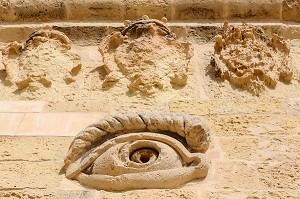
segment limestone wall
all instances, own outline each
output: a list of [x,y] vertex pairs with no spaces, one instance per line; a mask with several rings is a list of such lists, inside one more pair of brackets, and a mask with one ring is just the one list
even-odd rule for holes
[[[19,57],[14,55],[10,59],[18,58],[18,63],[28,63],[39,66],[39,57],[43,57],[43,64],[50,69],[53,65],[66,66],[69,62],[64,58],[76,56],[81,65],[81,69],[74,82],[67,84],[60,73],[50,87],[32,85],[32,89],[18,89],[16,85],[5,83],[7,76],[6,66],[0,61],[0,198],[170,198],[203,198],[207,199],[232,198],[258,199],[281,198],[300,199],[300,75],[300,25],[295,21],[299,21],[299,1],[293,1],[216,1],[154,1],[146,5],[145,1],[83,1],[56,1],[19,1],[2,1],[0,5],[0,49],[4,51],[9,43],[16,41],[23,45],[34,31],[52,28],[66,35],[70,40],[69,50],[61,49],[52,41],[40,46],[41,51],[31,51],[30,46],[25,49],[30,56]],[[138,190],[119,192],[98,191],[81,186],[78,182],[66,179],[63,167],[65,156],[74,137],[87,126],[108,115],[119,113],[138,112],[142,111],[177,112],[203,116],[210,128],[211,141],[207,154],[210,161],[208,176],[203,180],[193,181],[177,189],[147,190]],[[125,77],[108,89],[102,87],[105,74],[102,57],[97,47],[110,32],[123,30],[123,25],[120,21],[139,18],[144,14],[159,19],[164,15],[171,20],[168,24],[179,40],[189,41],[193,48],[193,55],[189,61],[186,86],[178,87],[169,85],[164,89],[147,96],[137,93],[128,92],[128,81]],[[211,58],[214,53],[214,36],[223,33],[223,19],[250,20],[255,27],[261,27],[267,36],[271,37],[273,33],[282,36],[289,49],[289,65],[293,70],[293,77],[289,83],[278,81],[275,88],[265,87],[257,97],[244,89],[215,77],[211,71]],[[57,62],[47,53],[47,49],[55,55]],[[65,71],[56,67],[54,71]],[[235,26],[241,23],[230,23]],[[100,22],[91,20],[97,18]],[[51,78],[58,72],[53,72]]]
[[119,1],[113,0],[59,0],[3,0],[0,4],[0,21],[10,22],[17,21],[47,21],[70,20],[107,20],[112,21],[130,19],[135,19],[140,17],[146,13],[151,18],[157,18],[166,17],[171,20],[188,20],[192,21],[205,20],[227,20],[232,19],[245,21],[246,20],[274,20],[295,21],[299,22],[299,16],[300,2],[297,0],[267,0],[263,1],[257,0],[230,0],[226,1],[220,0],[192,0],[188,1],[182,0],[178,1],[172,0],[157,0],[153,1],[143,0],[123,0]]

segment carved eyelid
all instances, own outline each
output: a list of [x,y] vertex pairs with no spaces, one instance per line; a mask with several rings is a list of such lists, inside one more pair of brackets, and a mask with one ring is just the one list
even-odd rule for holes
[[71,163],[74,162],[94,144],[107,134],[129,133],[140,132],[162,132],[166,131],[176,133],[185,139],[188,145],[194,150],[198,152],[205,152],[208,148],[208,144],[210,140],[209,129],[206,123],[198,116],[192,116],[174,113],[163,114],[145,113],[136,114],[120,115],[107,117],[91,125],[86,129],[78,134],[70,146],[69,151],[65,159],[65,168]]

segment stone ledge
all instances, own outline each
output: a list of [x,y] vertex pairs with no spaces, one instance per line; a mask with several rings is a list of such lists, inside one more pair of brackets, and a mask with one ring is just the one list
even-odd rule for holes
[[[91,22],[93,21],[79,22],[61,21],[59,22],[33,23],[29,22],[19,23],[0,23],[0,43],[0,49],[4,47],[6,42],[20,41],[24,41],[35,31],[51,26],[55,29],[60,31],[66,34],[74,44],[79,44],[86,43],[82,46],[91,45],[98,45],[102,38],[113,31],[118,31],[123,30],[124,24],[119,22],[114,23],[102,22]],[[167,24],[178,37],[188,37],[192,41],[196,43],[200,43],[203,41],[213,41],[215,35],[222,34],[222,30],[223,22],[206,23],[180,22],[169,22]],[[289,22],[277,23],[265,23],[251,22],[251,24],[263,28],[267,34],[277,33],[287,39],[299,39],[300,35],[300,24],[290,24]],[[236,26],[242,23],[230,22],[230,24]],[[0,65],[0,69],[5,67]],[[14,35],[9,33],[14,32]]]
[[202,20],[227,20],[231,19],[242,20],[277,20],[300,21],[299,12],[300,6],[299,1],[268,0],[264,1],[256,0],[228,0],[226,4],[221,0],[202,0],[176,1],[168,0],[160,1],[134,0],[124,0],[120,1],[110,0],[69,0],[65,1],[61,0],[54,0],[50,1],[38,0],[32,1],[28,0],[24,1],[18,0],[8,2],[6,1],[0,3],[0,21],[46,21],[69,20],[85,20],[89,19],[98,20],[122,21],[126,19],[134,19],[139,18],[145,14],[152,18],[157,18],[166,17],[171,20],[185,20],[189,21]]
[[43,112],[47,102],[43,101],[0,101],[0,113],[18,113],[39,112]]
[[73,136],[77,135],[80,131],[84,129],[89,125],[104,117],[107,113],[87,113],[65,112],[59,113],[26,113],[15,134],[15,135],[20,136]]

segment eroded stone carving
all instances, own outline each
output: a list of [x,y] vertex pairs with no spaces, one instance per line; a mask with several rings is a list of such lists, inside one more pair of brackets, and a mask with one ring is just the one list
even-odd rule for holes
[[174,188],[192,180],[206,177],[208,170],[209,161],[204,153],[208,149],[209,141],[209,129],[205,122],[199,117],[172,113],[165,114],[145,113],[134,114],[110,116],[91,125],[77,135],[70,146],[69,151],[65,159],[66,177],[69,179],[75,179],[84,185],[97,189],[121,191],[121,190],[151,188]]
[[264,31],[260,28],[245,24],[236,27],[230,26],[225,21],[224,26],[224,36],[218,35],[215,38],[214,54],[212,58],[211,63],[214,75],[235,85],[246,89],[254,95],[259,95],[264,88],[265,85],[271,88],[274,88],[279,80],[287,83],[291,82],[293,74],[289,64],[289,56],[290,50],[283,38],[275,34],[270,38],[264,34]]
[[51,87],[54,80],[55,81],[61,81],[69,84],[77,80],[75,78],[81,69],[80,57],[70,51],[71,47],[69,38],[64,33],[50,29],[35,31],[27,40],[25,43],[12,42],[2,51],[3,59],[2,59],[7,75],[5,82],[10,85],[15,84],[18,90],[27,89],[33,91],[38,89],[41,87]]
[[162,90],[168,85],[184,86],[187,81],[187,76],[188,66],[190,59],[193,55],[193,49],[190,42],[177,40],[175,35],[168,27],[165,23],[167,18],[163,18],[162,21],[150,19],[145,15],[142,19],[135,21],[126,21],[124,30],[120,32],[114,32],[105,38],[104,39],[99,46],[99,50],[103,57],[104,67],[107,74],[102,87],[108,87],[119,81],[122,77],[126,77],[130,82],[128,86],[129,90],[134,92],[138,91],[142,94],[150,95],[158,90]]

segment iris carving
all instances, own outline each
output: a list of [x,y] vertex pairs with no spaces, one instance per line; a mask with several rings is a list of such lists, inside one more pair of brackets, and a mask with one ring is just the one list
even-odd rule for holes
[[199,117],[172,113],[163,114],[147,113],[110,116],[96,123],[91,125],[77,135],[74,140],[65,159],[66,178],[77,180],[82,184],[89,187],[101,190],[109,190],[118,191],[134,189],[153,188],[175,188],[195,179],[205,178],[208,172],[209,161],[204,153],[208,149],[209,139],[209,129],[205,122]]

